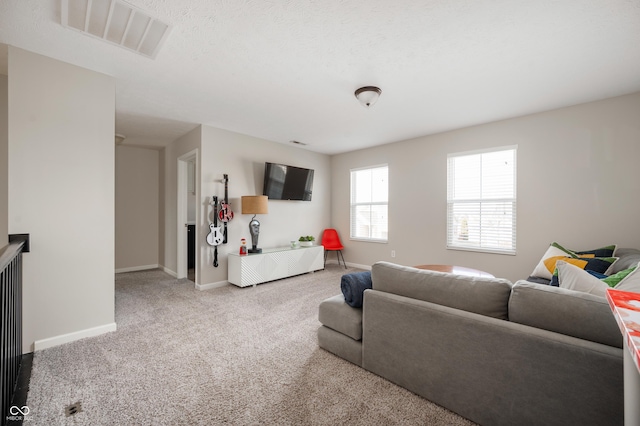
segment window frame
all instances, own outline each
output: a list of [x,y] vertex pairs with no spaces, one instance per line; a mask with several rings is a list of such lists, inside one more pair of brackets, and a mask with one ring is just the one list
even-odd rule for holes
[[[469,251],[497,254],[510,255],[516,255],[517,251],[517,168],[518,145],[510,145],[508,146],[494,147],[492,148],[447,154],[447,197],[446,204],[447,208],[446,217],[446,246],[447,250]],[[513,189],[513,196],[496,198],[485,197],[461,199],[453,200],[452,197],[453,174],[451,170],[451,160],[455,158],[495,153],[505,151],[513,151],[513,180],[511,184]],[[511,237],[511,247],[503,249],[498,248],[494,245],[482,245],[482,236],[477,246],[460,244],[456,245],[453,237],[456,232],[451,228],[455,221],[452,215],[453,206],[457,203],[462,204],[479,203],[479,210],[478,214],[482,219],[482,204],[499,203],[511,203],[511,225],[510,229]],[[479,224],[477,228],[480,235],[482,235],[482,221],[480,218]],[[482,179],[480,179],[480,190],[481,194],[487,188],[482,185]],[[480,168],[480,176],[482,173],[482,165]],[[495,234],[499,233],[499,228],[493,228],[498,230]]]
[[[389,165],[385,163],[376,165],[354,168],[350,169],[350,211],[349,236],[350,240],[355,241],[379,243],[388,244],[389,208]],[[387,217],[386,218],[387,238],[381,238],[354,236],[354,218],[353,216],[355,207],[360,206],[382,206],[380,205],[386,206]],[[365,171],[371,171],[386,167],[387,193],[386,201],[354,202],[354,173]]]

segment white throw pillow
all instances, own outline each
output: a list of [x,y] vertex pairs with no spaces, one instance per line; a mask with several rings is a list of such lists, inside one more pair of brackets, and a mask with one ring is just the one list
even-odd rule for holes
[[545,264],[545,260],[550,258],[561,257],[570,257],[568,252],[558,247],[556,243],[552,243],[544,254],[539,262],[536,266],[531,274],[531,276],[544,278],[550,280],[554,271],[552,270],[550,271],[548,266]]
[[[606,290],[610,287],[604,282],[582,269],[559,259],[556,264],[558,271],[558,275],[559,287],[592,294],[602,297],[606,297]],[[637,281],[640,286],[640,275],[638,275]],[[618,284],[622,284],[623,280]]]
[[617,290],[633,292],[640,293],[640,273],[638,272],[640,269],[640,261],[635,270],[628,275],[622,280],[614,287]]

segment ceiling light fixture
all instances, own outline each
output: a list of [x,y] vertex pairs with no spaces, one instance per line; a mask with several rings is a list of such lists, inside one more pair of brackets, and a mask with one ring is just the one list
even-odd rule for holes
[[118,145],[122,143],[126,138],[124,135],[116,133],[115,136],[115,144]]
[[381,89],[377,87],[373,86],[366,86],[360,88],[355,91],[355,96],[364,107],[367,108],[371,107],[378,99],[381,93]]

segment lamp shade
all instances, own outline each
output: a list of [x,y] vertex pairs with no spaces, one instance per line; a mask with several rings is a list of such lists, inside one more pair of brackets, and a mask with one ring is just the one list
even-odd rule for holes
[[261,195],[263,196],[241,196],[242,214],[268,214],[268,196]]

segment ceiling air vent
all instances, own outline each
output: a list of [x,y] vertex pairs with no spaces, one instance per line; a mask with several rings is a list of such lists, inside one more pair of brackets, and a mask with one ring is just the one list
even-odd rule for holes
[[146,13],[120,0],[61,0],[61,24],[65,27],[77,30],[83,33],[117,45],[150,58],[155,58],[162,44],[170,31],[170,26],[150,16]]

